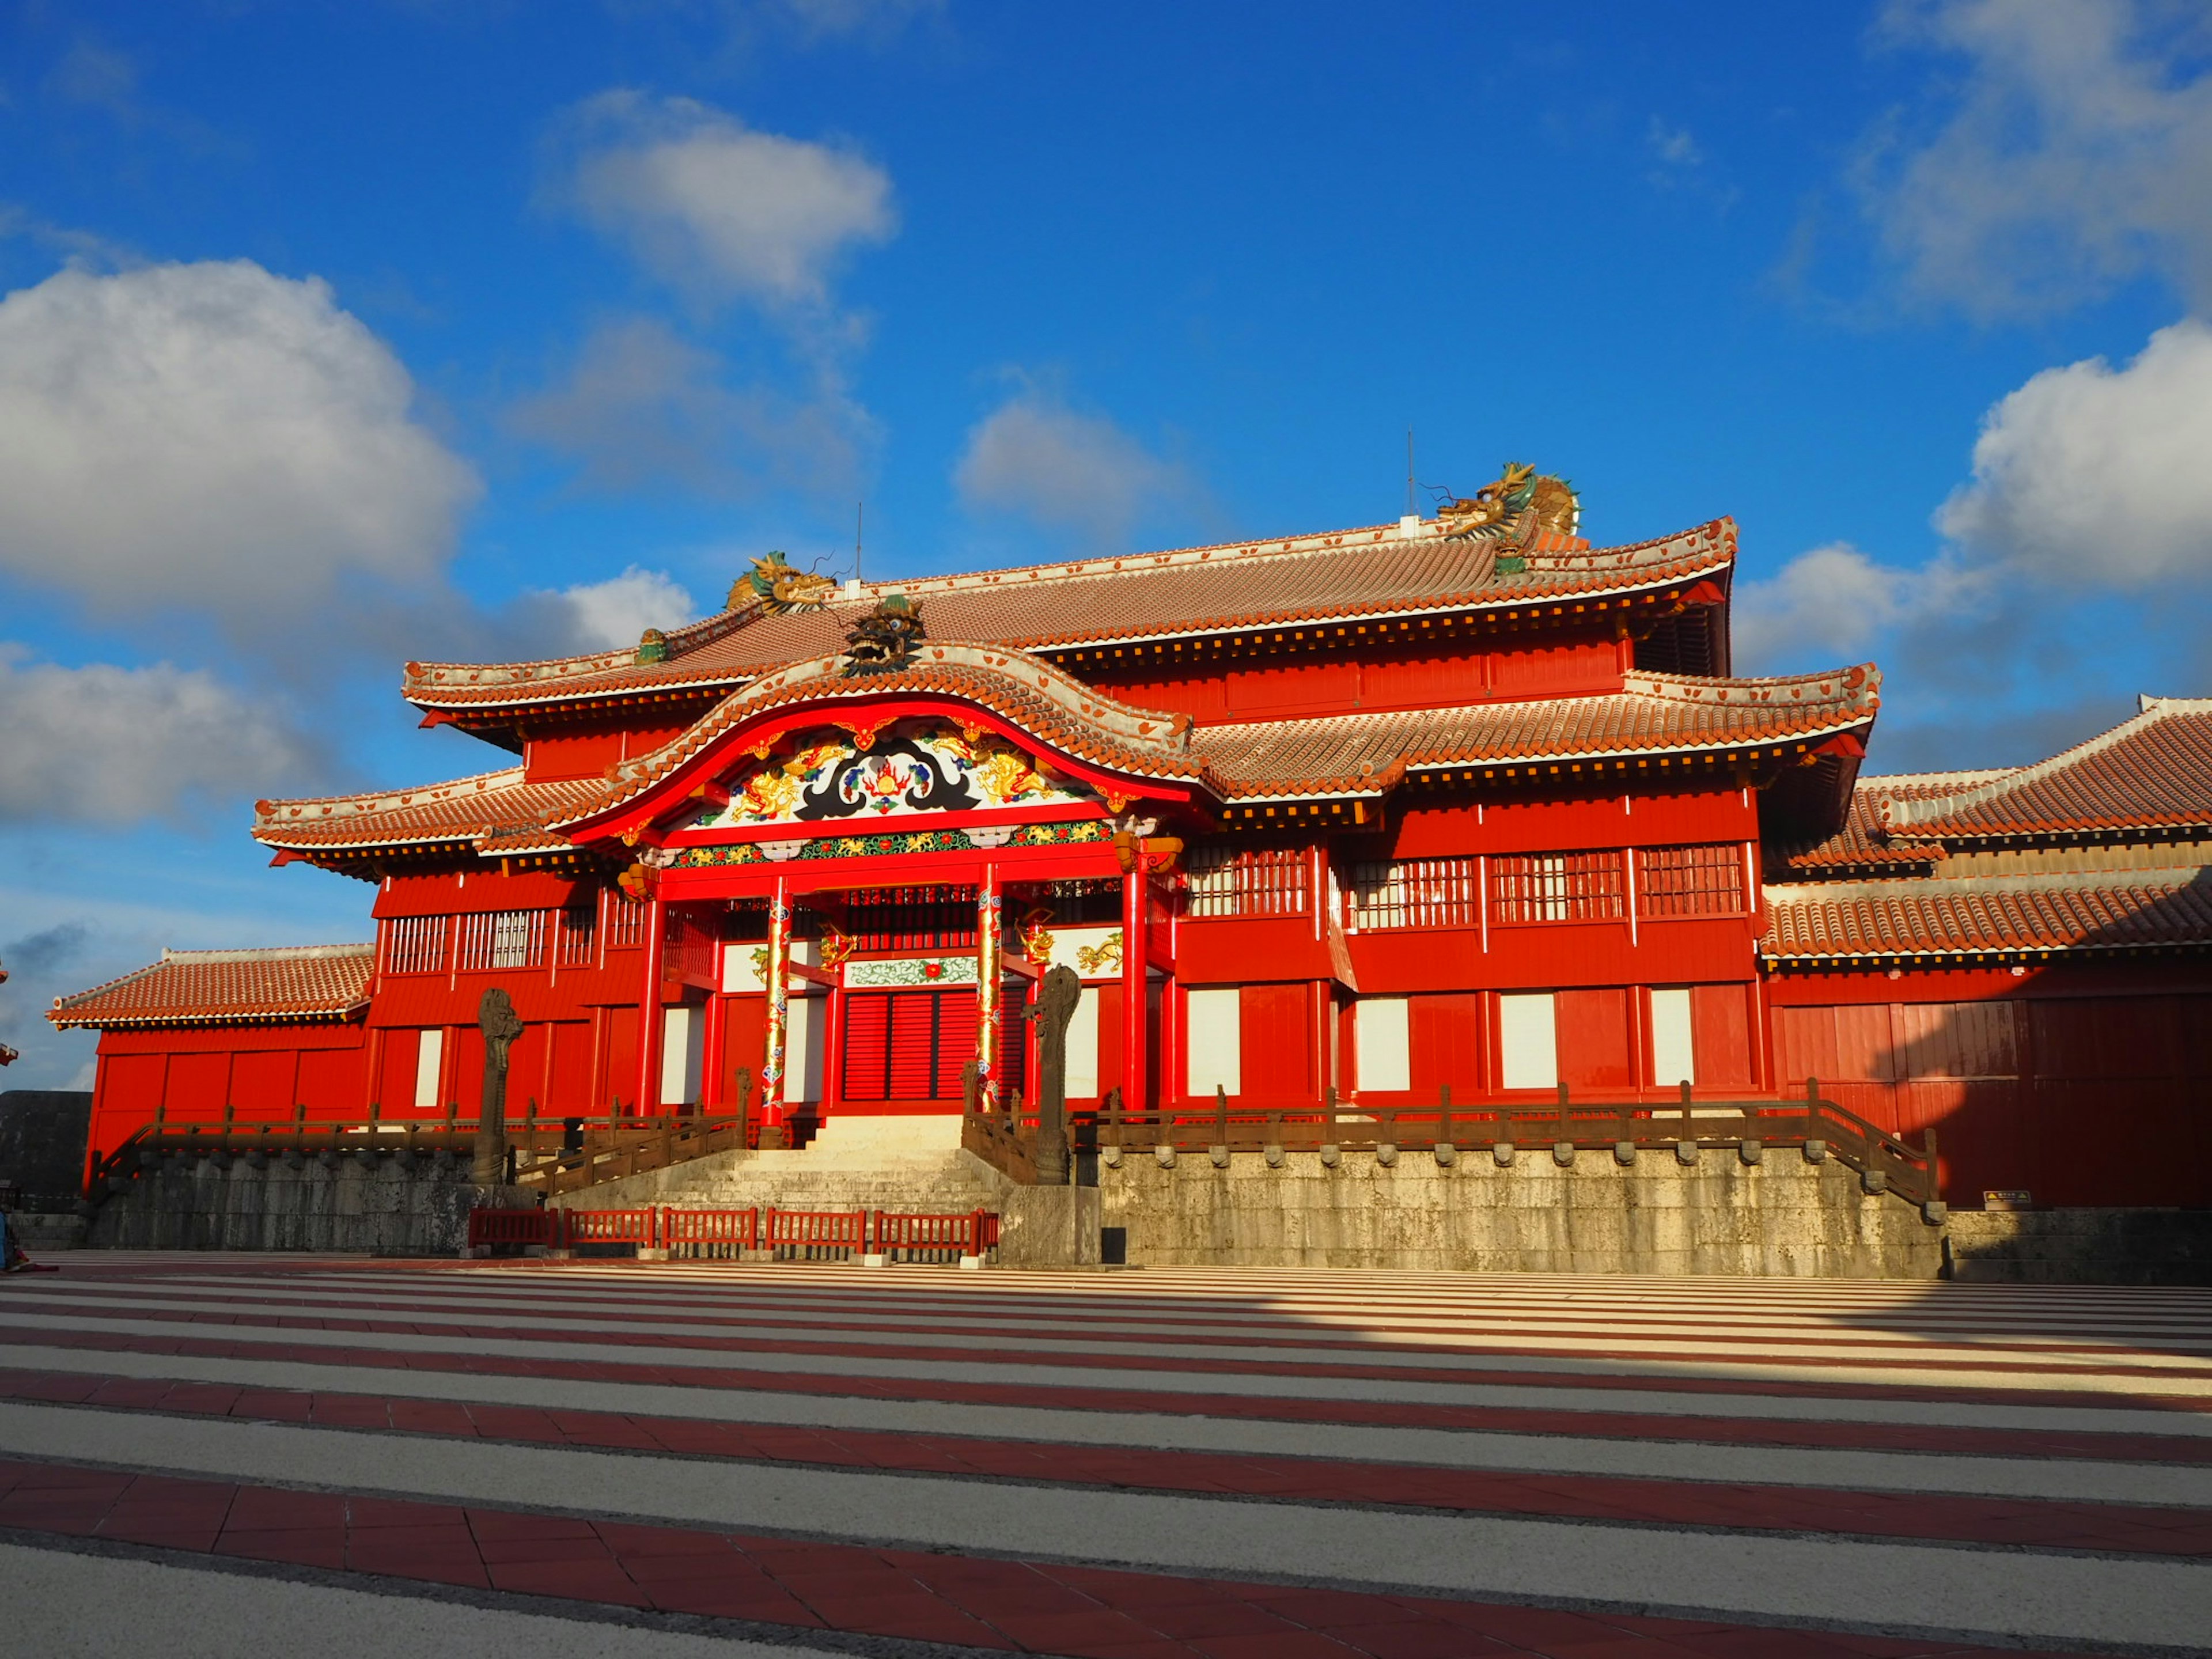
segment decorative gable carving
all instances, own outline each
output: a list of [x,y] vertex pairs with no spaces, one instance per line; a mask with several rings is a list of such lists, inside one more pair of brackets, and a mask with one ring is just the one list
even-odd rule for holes
[[809,729],[764,758],[753,770],[730,780],[730,800],[695,822],[698,829],[740,829],[770,824],[869,821],[933,813],[1058,805],[1089,805],[1100,799],[1090,787],[1054,772],[1026,750],[990,732],[964,731],[949,723],[915,720],[858,734],[831,727]]

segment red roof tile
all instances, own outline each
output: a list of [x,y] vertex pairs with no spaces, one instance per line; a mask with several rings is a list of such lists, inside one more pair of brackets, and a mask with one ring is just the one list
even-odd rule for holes
[[842,702],[901,692],[938,692],[993,709],[1059,750],[1127,775],[1185,781],[1219,802],[1334,795],[1380,796],[1409,770],[1811,744],[1866,726],[1879,706],[1879,674],[1870,666],[1774,679],[1723,679],[1632,672],[1620,693],[1479,703],[1402,713],[1338,715],[1192,727],[1187,718],[1133,708],[1101,696],[1056,667],[1018,651],[932,641],[915,665],[900,673],[843,678],[838,656],[787,666],[733,695],[663,749],[615,769],[607,779],[528,784],[519,768],[401,793],[260,804],[254,832],[264,843],[310,854],[448,843],[493,855],[568,847],[562,829],[580,825],[634,799],[741,723],[780,708],[811,704],[828,713]]
[[1721,679],[1633,672],[1620,693],[1488,702],[1401,712],[1209,726],[1194,733],[1194,747],[1231,786],[1233,799],[1379,792],[1406,770],[1532,761],[1551,762],[1816,740],[1866,725],[1879,707],[1879,672],[1866,665],[1830,673],[1770,679]]
[[1765,893],[1769,927],[1760,951],[1771,960],[1799,961],[2052,951],[2106,951],[2212,945],[2212,871],[2180,869],[1984,878],[1911,879],[1766,887]]
[[[331,798],[257,802],[253,836],[265,844],[283,848],[331,850],[453,843],[487,847],[493,842],[535,842],[547,822],[602,795],[607,787],[603,778],[527,782],[520,767],[411,788]],[[525,848],[510,843],[500,849],[512,853]]]
[[2011,775],[2012,768],[1969,771],[1862,776],[1856,781],[1843,828],[1821,841],[1780,850],[1788,867],[1812,873],[1842,873],[1859,866],[1929,866],[1948,855],[1940,842],[1907,839],[1893,840],[1886,828],[1886,814],[1893,801],[1948,799],[1961,792]]
[[375,947],[363,944],[250,950],[164,951],[161,962],[87,991],[58,999],[46,1018],[58,1027],[70,1028],[343,1018],[366,1006]]
[[1735,526],[1725,518],[1668,538],[1616,548],[1535,552],[1516,575],[1497,572],[1495,543],[1439,537],[1431,526],[1409,540],[1394,525],[1312,536],[871,585],[827,609],[774,615],[750,608],[668,634],[669,659],[641,666],[629,649],[538,662],[502,665],[409,664],[404,695],[423,708],[502,708],[678,689],[732,687],[775,667],[837,652],[853,619],[895,591],[918,602],[933,635],[1040,651],[1105,641],[1170,638],[1344,617],[1404,616],[1508,607],[1533,600],[1639,592],[1714,576],[1724,578],[1735,559]]
[[2047,833],[2159,827],[2212,830],[2212,701],[2144,698],[2137,716],[2054,757],[1959,792],[1890,802],[1884,815],[1892,836],[1953,841]]

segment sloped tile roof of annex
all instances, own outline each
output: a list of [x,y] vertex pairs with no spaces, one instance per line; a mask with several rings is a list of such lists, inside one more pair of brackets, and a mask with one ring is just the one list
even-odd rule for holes
[[1782,848],[1784,866],[1814,876],[1870,866],[1926,866],[1947,856],[1940,842],[1892,841],[1885,826],[1887,811],[1893,800],[1944,799],[2008,775],[2014,768],[1931,773],[1863,775],[1856,781],[1843,827],[1824,840]]
[[2162,699],[2145,696],[2136,716],[2053,757],[1960,791],[1892,800],[1884,811],[1892,839],[1984,840],[1995,837],[2147,828],[2212,829],[2212,699]]
[[241,950],[164,951],[161,961],[84,992],[57,999],[46,1018],[59,1028],[108,1028],[168,1024],[342,1019],[366,1006],[375,947],[368,944]]
[[1868,665],[1820,674],[1769,678],[1714,678],[1633,671],[1620,692],[1432,708],[1208,726],[1194,733],[1194,744],[1241,799],[1378,792],[1408,769],[1534,761],[1547,763],[1820,740],[1870,722],[1880,705],[1878,671]]
[[1765,886],[1768,932],[1760,943],[1761,954],[1773,962],[1879,959],[1946,955],[2212,947],[2212,870],[2172,873],[2133,871]]
[[502,851],[516,852],[537,843],[565,848],[565,839],[543,835],[546,823],[605,794],[607,785],[601,777],[529,782],[519,766],[411,788],[325,798],[257,801],[252,836],[264,844],[280,848],[332,851],[459,843],[476,846],[503,842]]
[[1609,548],[1535,551],[1518,574],[1498,573],[1494,543],[1425,533],[1408,539],[1395,526],[877,584],[822,609],[776,614],[744,607],[668,634],[669,659],[639,665],[631,649],[509,665],[408,664],[404,691],[411,702],[431,710],[544,706],[617,696],[737,684],[778,666],[838,651],[851,622],[890,593],[901,592],[921,605],[931,635],[1032,650],[1290,625],[1313,621],[1504,607],[1545,599],[1583,601],[1716,577],[1725,580],[1736,556],[1736,527],[1725,517],[1665,538]]
[[1192,781],[1224,801],[1382,793],[1410,768],[1582,759],[1814,742],[1865,726],[1879,708],[1879,673],[1871,665],[1777,679],[1715,679],[1636,671],[1620,693],[1480,703],[1403,713],[1353,714],[1191,728],[1182,718],[1119,705],[1024,654],[935,641],[928,649],[1004,659],[1008,672],[963,662],[847,680],[818,672],[835,659],[788,667],[731,696],[676,740],[603,778],[530,785],[519,768],[380,796],[263,803],[253,833],[266,844],[312,854],[441,843],[467,844],[489,855],[570,846],[560,831],[629,800],[745,717],[811,702],[827,711],[843,698],[916,690],[947,692],[994,707],[1054,745],[1112,769]]

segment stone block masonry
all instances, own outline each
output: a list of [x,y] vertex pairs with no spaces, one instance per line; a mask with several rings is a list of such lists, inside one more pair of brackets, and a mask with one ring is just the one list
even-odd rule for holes
[[103,1248],[360,1252],[402,1255],[455,1255],[465,1245],[468,1212],[475,1207],[525,1207],[537,1200],[517,1188],[475,1188],[459,1161],[382,1156],[368,1164],[351,1155],[323,1161],[310,1155],[295,1166],[281,1155],[256,1159],[243,1154],[228,1158],[171,1158],[143,1171],[120,1192],[106,1194],[92,1218],[87,1243]]
[[1812,1162],[1795,1146],[1767,1147],[1759,1163],[1711,1153],[1686,1167],[1668,1149],[1583,1151],[1566,1158],[1456,1157],[1447,1168],[1427,1151],[1403,1152],[1389,1164],[1365,1152],[1343,1152],[1331,1166],[1319,1152],[1238,1153],[1218,1158],[1178,1158],[1171,1164],[1135,1151],[1098,1170],[1103,1226],[1129,1266],[1326,1267],[1495,1273],[1759,1275],[1792,1277],[1936,1279],[1942,1267],[1942,1231],[1917,1207],[1887,1194],[1867,1194],[1857,1174],[1832,1160]]

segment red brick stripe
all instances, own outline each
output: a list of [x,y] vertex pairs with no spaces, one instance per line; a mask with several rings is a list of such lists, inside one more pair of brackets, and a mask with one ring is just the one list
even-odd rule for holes
[[[273,1343],[8,1328],[0,1308],[0,1331],[14,1341],[57,1348],[307,1364],[331,1367],[626,1382],[696,1389],[1143,1413],[1171,1411],[1174,1414],[1310,1424],[1430,1428],[1629,1439],[1662,1438],[1700,1443],[2212,1465],[2212,1437],[1960,1428],[1945,1425],[1671,1416],[1652,1412],[1547,1409],[1194,1394],[1164,1395],[1137,1389],[983,1383],[594,1361],[406,1352],[369,1346],[328,1348]],[[2088,1406],[2126,1407],[2129,1401],[2092,1399]]]
[[1014,1479],[1029,1482],[1439,1510],[1458,1512],[1795,1531],[2203,1558],[2212,1557],[2212,1511],[2080,1502],[1849,1491],[1747,1484],[1455,1468],[1312,1458],[1075,1445],[945,1435],[713,1422],[637,1414],[420,1401],[371,1394],[295,1391],[55,1372],[0,1372],[0,1398],[601,1449],[660,1451],[694,1457]]
[[1085,1659],[1453,1659],[1503,1646],[1558,1659],[1672,1659],[1686,1652],[1739,1659],[1834,1659],[1844,1651],[1880,1659],[1924,1659],[1996,1651],[1947,1642],[1847,1637],[1745,1625],[1538,1608],[1441,1598],[1295,1587],[787,1540],[725,1532],[121,1473],[62,1464],[0,1461],[0,1524],[27,1537],[104,1539],[198,1555],[314,1566],[427,1584],[456,1584],[577,1601]]

